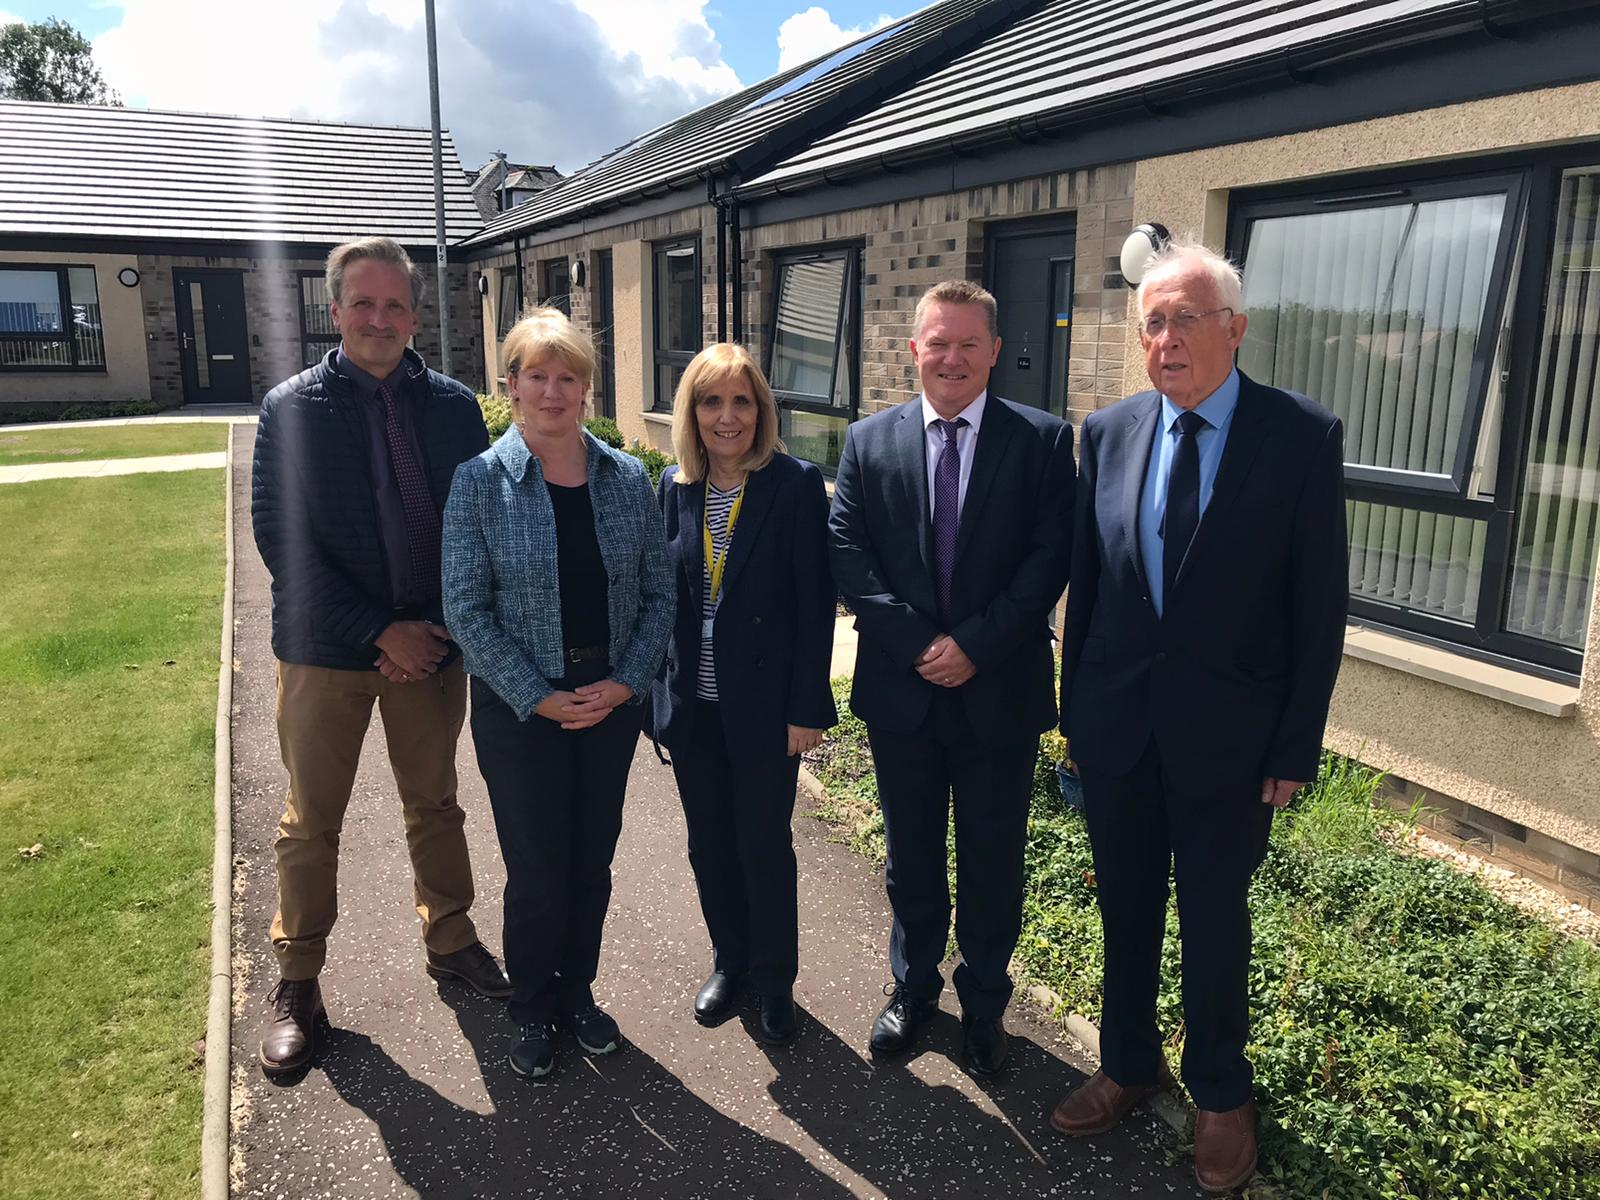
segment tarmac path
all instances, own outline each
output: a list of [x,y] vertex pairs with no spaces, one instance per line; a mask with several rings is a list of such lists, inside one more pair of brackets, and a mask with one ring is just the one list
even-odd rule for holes
[[[1008,1013],[1013,1066],[997,1081],[978,1083],[956,1065],[961,1033],[951,988],[911,1059],[875,1068],[864,1053],[868,1027],[883,1000],[889,918],[879,870],[827,838],[824,825],[798,812],[795,833],[801,880],[801,1038],[792,1049],[766,1051],[753,1040],[753,1006],[714,1030],[695,1025],[689,1007],[710,958],[685,853],[685,831],[671,773],[643,742],[633,769],[597,994],[628,1040],[618,1054],[588,1060],[567,1037],[548,1081],[523,1081],[505,1063],[513,1030],[500,1005],[425,975],[401,823],[381,736],[369,736],[344,831],[340,920],[333,934],[323,983],[334,1032],[311,1070],[282,1084],[265,1079],[254,1059],[266,994],[277,978],[265,933],[275,904],[272,843],[285,783],[276,743],[267,579],[249,531],[251,427],[235,430],[236,652],[233,789],[235,843],[234,1196],[262,1200],[332,1197],[891,1197],[896,1198],[1197,1196],[1187,1159],[1171,1162],[1170,1133],[1142,1109],[1112,1135],[1071,1142],[1048,1129],[1048,1111],[1089,1065],[1079,1047],[1020,1000]],[[465,732],[459,754],[461,794],[479,889],[474,915],[486,943],[498,951],[502,868],[484,788]]]

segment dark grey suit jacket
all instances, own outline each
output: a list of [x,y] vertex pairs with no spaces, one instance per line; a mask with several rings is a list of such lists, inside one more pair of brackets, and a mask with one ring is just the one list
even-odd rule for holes
[[837,475],[830,522],[834,579],[855,613],[859,640],[850,707],[867,723],[895,732],[912,732],[925,720],[935,689],[915,671],[915,661],[939,634],[950,633],[978,670],[959,691],[977,739],[997,744],[1044,732],[1056,721],[1049,615],[1067,582],[1075,476],[1072,429],[1055,416],[990,395],[986,402],[957,536],[950,629],[937,616],[925,437],[920,398],[866,418],[850,426]]

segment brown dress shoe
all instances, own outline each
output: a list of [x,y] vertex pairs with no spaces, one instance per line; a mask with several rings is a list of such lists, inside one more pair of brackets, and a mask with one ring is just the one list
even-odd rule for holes
[[1102,1071],[1098,1071],[1085,1083],[1060,1102],[1051,1115],[1050,1124],[1058,1132],[1071,1136],[1081,1136],[1103,1133],[1114,1127],[1143,1099],[1161,1089],[1170,1077],[1164,1069],[1161,1078],[1153,1084],[1123,1088]]
[[1197,1111],[1194,1144],[1196,1177],[1202,1189],[1210,1193],[1227,1193],[1244,1184],[1255,1173],[1258,1153],[1255,1125],[1257,1113],[1256,1104],[1252,1101],[1227,1112]]
[[265,1073],[274,1076],[294,1072],[309,1063],[315,1051],[317,1024],[326,1018],[318,980],[313,978],[304,980],[281,979],[268,995],[271,1012],[263,1028],[258,1057]]
[[504,1000],[512,995],[512,985],[500,964],[480,941],[476,941],[461,949],[447,954],[428,952],[426,969],[429,975],[437,979],[455,979],[463,982],[485,997]]

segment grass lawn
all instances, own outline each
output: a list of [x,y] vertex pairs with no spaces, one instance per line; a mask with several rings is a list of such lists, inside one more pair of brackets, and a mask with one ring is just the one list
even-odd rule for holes
[[62,461],[79,461],[196,453],[219,451],[226,449],[229,425],[223,423],[161,422],[128,426],[95,426],[84,428],[58,428],[28,431],[9,431],[0,425],[0,466]]
[[[0,989],[0,1179],[6,1196],[164,1198],[196,1194],[203,1066],[192,1045],[204,1036],[209,968],[209,884],[215,695],[224,559],[221,470],[0,485],[0,679]],[[84,430],[81,443],[145,432],[172,438],[177,428]],[[219,448],[226,426],[193,426]]]

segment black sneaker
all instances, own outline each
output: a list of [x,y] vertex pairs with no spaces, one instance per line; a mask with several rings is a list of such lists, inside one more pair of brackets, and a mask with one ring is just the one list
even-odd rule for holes
[[591,1055],[602,1055],[615,1051],[621,1043],[621,1035],[617,1023],[596,1005],[592,1003],[573,1012],[569,1018],[571,1028],[581,1048]]
[[525,1077],[538,1078],[550,1073],[554,1063],[554,1027],[547,1023],[535,1022],[520,1026],[517,1039],[509,1055],[509,1064],[516,1073]]

